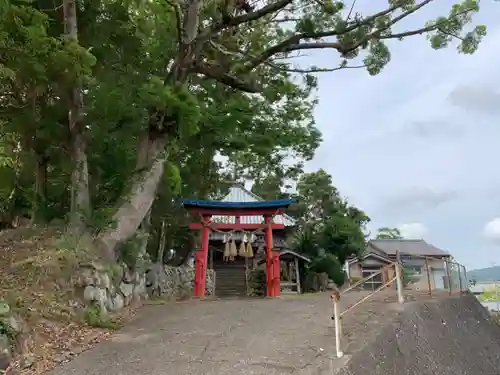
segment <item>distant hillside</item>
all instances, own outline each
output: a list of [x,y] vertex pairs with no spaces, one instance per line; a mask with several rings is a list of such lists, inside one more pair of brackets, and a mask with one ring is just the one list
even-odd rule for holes
[[500,266],[493,266],[495,267],[491,267],[473,270],[467,272],[467,276],[469,280],[473,279],[477,281],[487,281],[500,280]]

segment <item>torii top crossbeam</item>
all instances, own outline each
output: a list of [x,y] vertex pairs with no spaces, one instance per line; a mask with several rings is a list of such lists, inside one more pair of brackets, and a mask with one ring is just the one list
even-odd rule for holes
[[[272,216],[282,214],[284,209],[288,208],[292,204],[296,203],[296,199],[285,199],[281,200],[264,201],[248,202],[225,202],[210,200],[183,200],[182,204],[184,208],[191,212],[202,216],[205,222],[201,223],[192,223],[189,227],[194,230],[199,230],[209,223],[211,228],[220,230],[245,229],[250,230],[263,229],[269,224],[246,224],[240,223],[239,217],[244,216],[257,216],[255,215]],[[208,222],[213,215],[235,216],[235,224],[222,224]],[[284,224],[275,224],[271,224],[272,229],[284,229]]]

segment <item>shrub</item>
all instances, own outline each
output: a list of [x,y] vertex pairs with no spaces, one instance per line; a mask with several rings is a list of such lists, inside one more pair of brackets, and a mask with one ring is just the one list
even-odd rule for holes
[[415,280],[416,273],[415,271],[404,268],[403,269],[403,285],[406,286],[412,281]]
[[249,294],[253,296],[266,296],[266,277],[265,270],[261,268],[257,268],[250,271],[248,283],[249,287]]
[[113,320],[96,305],[87,306],[83,312],[83,319],[89,326],[99,328],[116,329],[120,328],[120,323],[114,320]]
[[353,276],[349,279],[351,279],[352,284],[354,284],[358,282],[363,278],[359,276]]
[[340,286],[344,284],[345,278],[345,274],[343,270],[340,262],[336,256],[328,253],[323,256],[315,258],[310,266],[310,270],[317,274],[322,273],[326,273],[331,280],[337,285]]

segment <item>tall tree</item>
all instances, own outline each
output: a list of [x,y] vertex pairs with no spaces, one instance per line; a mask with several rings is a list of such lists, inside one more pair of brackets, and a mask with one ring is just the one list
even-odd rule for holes
[[[294,71],[305,72],[318,71],[317,68],[293,68],[289,59],[300,51],[330,49],[338,51],[341,57],[339,65],[328,70],[343,68],[363,50],[368,51],[363,60],[370,74],[377,74],[391,58],[384,41],[391,39],[402,39],[412,35],[429,34],[433,48],[444,48],[456,37],[461,43],[459,50],[464,53],[474,53],[480,39],[485,33],[485,27],[477,27],[463,35],[458,36],[471,20],[471,15],[479,9],[478,1],[468,0],[453,6],[448,16],[436,18],[417,30],[394,31],[396,25],[433,1],[429,0],[418,2],[411,0],[390,1],[386,8],[368,16],[343,12],[344,2],[325,2],[304,1],[298,4],[292,0],[271,1],[255,8],[244,2],[206,3],[201,0],[188,0],[183,4],[172,2],[171,20],[177,24],[177,38],[162,47],[172,53],[165,61],[166,75],[152,76],[145,91],[150,99],[148,126],[138,145],[138,155],[146,155],[143,171],[123,196],[128,198],[118,208],[113,218],[114,224],[99,234],[96,243],[110,259],[114,259],[117,244],[133,235],[150,209],[155,197],[167,156],[165,150],[169,143],[187,133],[195,132],[200,120],[200,105],[196,98],[199,78],[204,77],[236,90],[258,94],[254,97],[274,101],[278,107],[283,98],[278,94],[272,97],[272,90],[264,90],[289,83],[287,75]],[[326,41],[330,37],[335,40]]]
[[344,198],[340,194],[332,183],[332,177],[322,169],[318,171],[302,175],[297,184],[297,192],[295,196],[299,202],[294,212],[300,223],[299,229],[292,244],[296,250],[309,256],[313,259],[312,270],[316,272],[326,272],[332,280],[339,284],[343,282],[342,265],[349,256],[357,255],[364,251],[366,244],[366,224],[371,220],[364,212],[352,205]]
[[[58,167],[64,166],[65,157],[61,157],[67,144],[68,88],[81,78],[89,75],[94,58],[83,48],[76,43],[70,43],[60,38],[62,31],[52,35],[50,29],[55,22],[46,14],[37,9],[37,3],[20,1],[2,3],[0,40],[2,45],[2,53],[0,59],[0,75],[2,79],[0,87],[0,96],[3,109],[0,114],[0,123],[4,135],[3,140],[9,143],[15,160],[17,181],[15,192],[12,196],[16,198],[19,209],[17,214],[27,215],[31,205],[31,218],[36,221],[47,213],[48,207],[48,174],[55,173],[60,179],[61,169],[49,171],[48,165],[50,160],[59,162]],[[66,184],[62,190],[62,196],[57,197],[58,202],[65,202]]]
[[[73,229],[84,230],[90,218],[90,201],[89,186],[88,167],[86,149],[86,141],[84,137],[85,124],[84,119],[83,97],[82,88],[77,80],[73,86],[69,88],[69,125],[70,143],[73,165],[71,184],[71,205],[70,218]],[[64,26],[65,36],[70,44],[78,46],[78,31],[77,8],[76,0],[63,0]]]
[[[485,32],[483,27],[461,32],[478,8],[477,2],[469,0],[453,7],[449,16],[435,19],[418,30],[396,30],[399,23],[432,1],[391,0],[385,9],[370,15],[343,11],[343,2],[319,2],[308,0],[272,0],[250,6],[247,2],[205,2],[201,0],[170,1],[155,0],[139,4],[133,1],[39,0],[34,2],[9,0],[0,4],[0,54],[1,146],[8,154],[1,169],[10,185],[0,191],[9,197],[8,210],[17,214],[46,211],[41,220],[61,217],[71,210],[71,176],[75,169],[75,149],[87,151],[90,198],[94,205],[94,227],[100,228],[94,243],[109,260],[116,260],[118,247],[134,236],[148,214],[152,212],[152,222],[157,222],[164,210],[176,213],[170,222],[182,222],[174,203],[179,194],[203,197],[215,196],[222,191],[227,173],[213,157],[223,155],[244,174],[268,189],[274,189],[300,173],[304,161],[311,159],[322,138],[313,121],[315,78],[311,72],[343,69],[361,59],[371,75],[378,73],[390,58],[384,41],[425,33],[431,36],[433,48],[442,48],[459,36],[461,52],[472,53]],[[330,180],[324,192],[315,191],[316,198],[301,206],[303,221],[320,230],[337,210],[362,222],[363,215],[339,197]],[[339,60],[327,67],[298,66],[301,52],[324,48],[338,52]],[[65,22],[78,16],[78,33],[72,38],[62,38]],[[72,190],[81,193],[79,202],[88,202],[86,188]],[[76,115],[69,126],[68,111],[70,107]],[[330,196],[321,207],[317,206],[323,194]],[[84,175],[79,175],[80,187],[85,186]],[[162,188],[168,191],[164,198],[159,197]],[[304,216],[310,207],[315,215]],[[75,87],[83,98],[76,98]],[[296,161],[286,168],[288,160]]]
[[380,228],[379,228],[377,232],[376,239],[402,239],[403,237],[401,234],[400,230],[398,228],[382,227]]

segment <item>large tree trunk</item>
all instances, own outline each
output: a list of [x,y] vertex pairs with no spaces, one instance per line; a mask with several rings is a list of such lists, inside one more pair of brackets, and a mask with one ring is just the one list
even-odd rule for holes
[[71,204],[70,223],[72,228],[80,231],[83,230],[88,222],[90,215],[90,200],[89,191],[88,168],[86,150],[86,142],[83,136],[76,128],[72,135],[73,170],[71,178]]
[[138,165],[140,165],[146,160],[147,164],[137,175],[130,189],[124,196],[123,200],[113,217],[111,225],[99,233],[95,241],[96,246],[109,262],[116,261],[117,257],[116,251],[117,245],[125,241],[134,235],[149,213],[155,198],[158,186],[162,177],[167,156],[164,150],[167,143],[167,136],[151,137],[149,134],[141,139],[139,143],[138,154]]
[[[118,244],[122,243],[132,237],[143,222],[143,230],[149,230],[149,213],[155,199],[157,190],[164,171],[164,167],[167,157],[165,149],[171,136],[178,133],[178,123],[175,115],[169,114],[164,110],[153,110],[150,114],[149,128],[147,133],[139,142],[137,166],[145,165],[140,174],[140,178],[136,179],[124,200],[113,217],[113,224],[99,234],[95,240],[95,245],[110,262],[117,259],[116,249]],[[180,37],[179,52],[168,73],[165,81],[167,85],[182,84],[187,82],[189,74],[193,71],[196,55],[199,51],[194,44],[198,29],[201,0],[189,0],[183,10],[183,16],[182,31]],[[145,239],[147,245],[147,235]]]
[[[83,230],[88,221],[90,214],[90,201],[88,171],[86,148],[86,141],[83,133],[85,129],[84,123],[83,102],[83,96],[81,87],[74,87],[71,91],[70,95],[69,118],[69,126],[71,141],[71,147],[73,163],[73,169],[71,181],[71,205],[70,222],[72,229],[79,232]],[[78,34],[76,4],[75,0],[63,0],[64,18],[64,28],[66,36],[74,42],[78,42]]]

